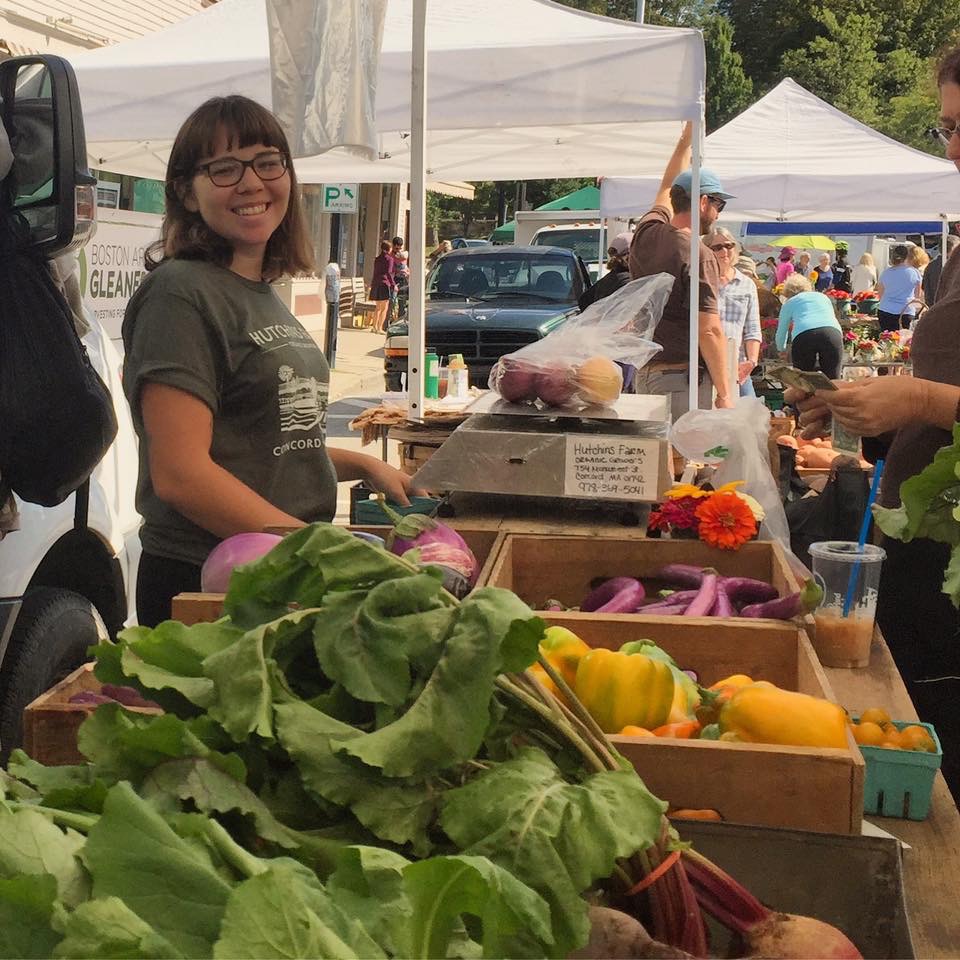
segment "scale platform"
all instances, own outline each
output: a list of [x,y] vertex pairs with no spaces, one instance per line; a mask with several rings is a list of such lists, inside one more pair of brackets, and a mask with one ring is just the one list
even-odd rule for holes
[[431,456],[414,477],[414,486],[446,492],[464,491],[520,497],[560,498],[602,501],[658,502],[671,483],[667,438],[670,422],[666,398],[652,395],[624,395],[611,407],[590,407],[580,411],[542,409],[507,403],[491,392],[478,398],[466,411],[470,415]]

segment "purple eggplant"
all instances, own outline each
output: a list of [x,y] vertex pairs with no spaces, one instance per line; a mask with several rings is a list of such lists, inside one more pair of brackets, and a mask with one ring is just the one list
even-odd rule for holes
[[704,577],[704,569],[693,565],[674,563],[663,567],[654,574],[657,579],[683,586],[692,587],[700,587]]
[[709,616],[716,601],[720,578],[716,571],[711,568],[705,568],[703,580],[695,598],[691,602],[684,612],[684,616]]
[[748,618],[768,618],[786,620],[812,612],[823,599],[823,590],[814,580],[807,579],[800,591],[789,596],[747,606],[740,611],[740,616]]
[[746,577],[723,577],[722,585],[731,601],[747,603],[757,603],[776,599],[779,595],[777,589],[766,582]]
[[646,615],[665,616],[683,615],[689,605],[689,601],[677,603],[670,603],[664,601],[641,606],[636,612]]
[[678,591],[668,591],[659,593],[659,599],[654,602],[674,605],[685,603],[690,603],[698,593],[698,589]]
[[633,577],[615,577],[606,581],[591,591],[580,606],[582,612],[617,613],[632,613],[640,606],[645,597],[645,592],[641,583]]
[[711,613],[712,616],[723,617],[731,617],[738,616],[726,588],[726,583],[722,578],[717,587],[715,601]]

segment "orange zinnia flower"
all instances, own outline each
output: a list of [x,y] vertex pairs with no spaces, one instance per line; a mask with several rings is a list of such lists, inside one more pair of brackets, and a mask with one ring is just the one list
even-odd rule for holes
[[757,522],[749,506],[735,492],[719,492],[697,505],[696,514],[699,521],[699,536],[706,544],[722,549],[736,549],[753,537],[757,531]]

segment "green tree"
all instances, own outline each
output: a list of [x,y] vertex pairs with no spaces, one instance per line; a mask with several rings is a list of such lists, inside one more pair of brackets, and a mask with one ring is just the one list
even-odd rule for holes
[[812,11],[812,15],[824,31],[800,49],[787,52],[781,62],[782,72],[839,109],[867,124],[874,124],[879,117],[875,86],[881,67],[877,57],[877,46],[882,26],[879,20],[869,15],[847,12],[840,17],[827,7]]
[[706,62],[706,130],[711,131],[731,119],[751,104],[753,100],[753,82],[745,74],[741,55],[732,49],[733,29],[728,19],[717,14],[711,14],[703,24]]

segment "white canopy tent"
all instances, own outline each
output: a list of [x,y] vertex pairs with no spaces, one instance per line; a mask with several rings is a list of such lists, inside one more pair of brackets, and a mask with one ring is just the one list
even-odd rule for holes
[[[339,148],[295,162],[303,182],[411,182],[411,245],[423,248],[424,180],[512,179],[650,173],[661,170],[678,137],[678,119],[694,122],[693,172],[698,184],[706,59],[700,32],[688,29],[651,27],[582,13],[546,0],[389,0],[383,35],[376,100],[379,158],[371,161]],[[223,0],[215,5],[160,32],[77,57],[74,62],[83,105],[90,165],[116,172],[162,179],[171,142],[183,119],[206,97],[239,92],[272,107],[268,29],[263,0]],[[410,356],[423,356],[424,341],[422,276],[417,272],[410,288]],[[700,246],[692,239],[690,364],[697,365],[697,264]],[[420,414],[422,383],[419,363],[410,363],[411,414]],[[691,405],[696,406],[696,377],[691,377]]]
[[[705,67],[701,36],[694,30],[652,27],[585,14],[545,0],[444,0],[428,4],[426,39],[428,67],[427,174],[429,180],[516,179],[603,174],[618,175],[659,172],[678,137],[677,120],[699,118]],[[116,172],[162,179],[172,138],[187,115],[205,98],[234,91],[271,105],[271,79],[266,17],[263,0],[222,0],[206,10],[154,34],[77,56],[73,62],[80,87],[91,166]],[[412,0],[390,0],[384,31],[376,109],[381,159],[362,161],[340,149],[296,163],[303,182],[408,182],[410,178]]]
[[[724,211],[725,218],[759,221],[851,221],[912,220],[922,216],[953,218],[960,212],[960,183],[955,164],[898,143],[827,104],[788,77],[753,105],[705,139],[704,163],[719,176],[726,191],[734,195]],[[646,210],[656,191],[660,177],[606,178],[601,185],[601,213],[605,216],[634,216]]]

